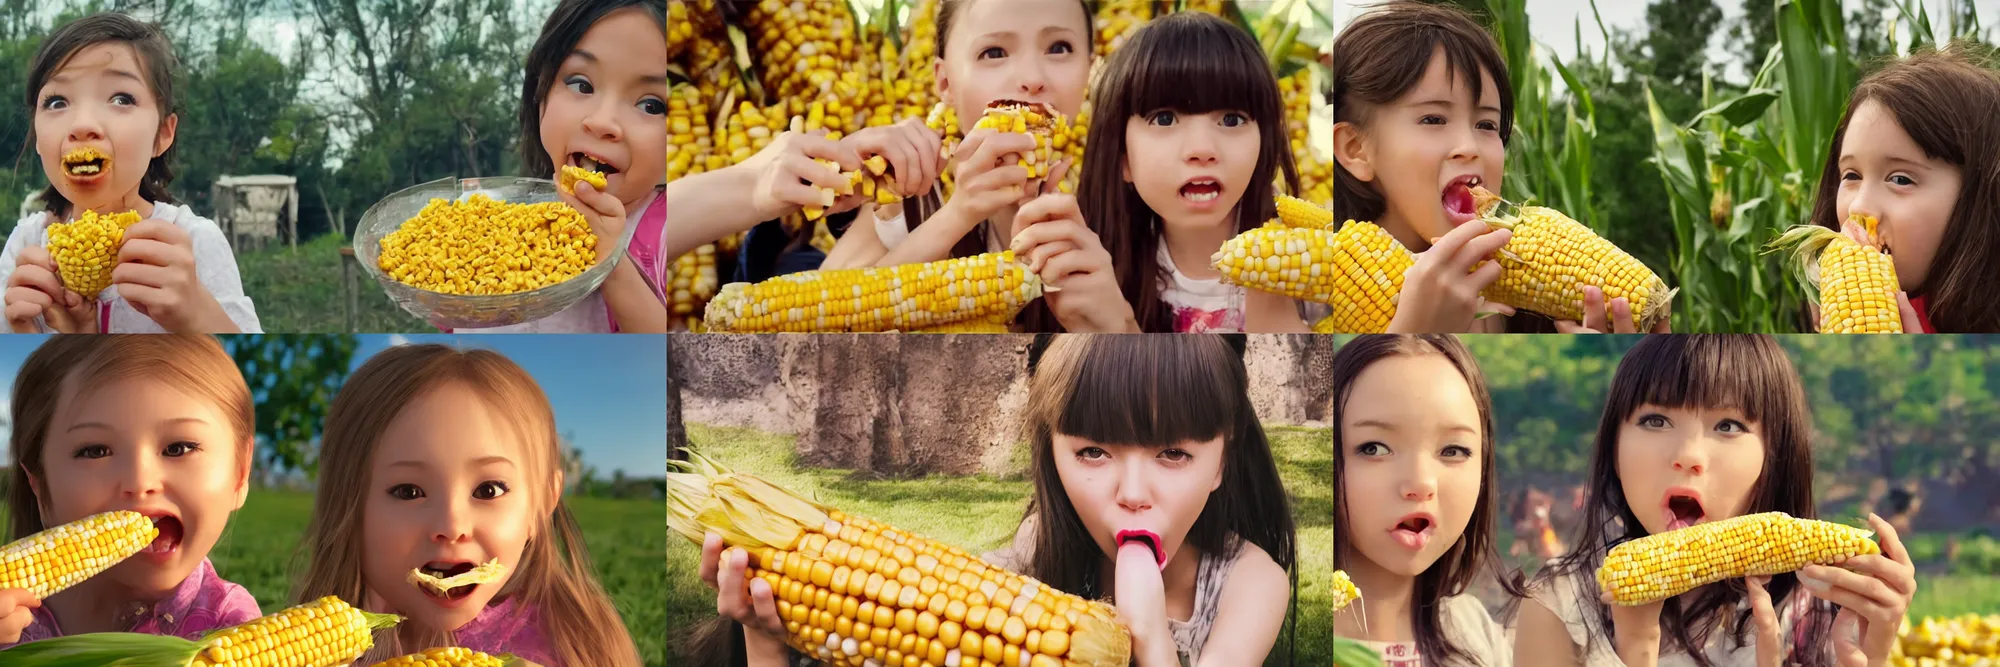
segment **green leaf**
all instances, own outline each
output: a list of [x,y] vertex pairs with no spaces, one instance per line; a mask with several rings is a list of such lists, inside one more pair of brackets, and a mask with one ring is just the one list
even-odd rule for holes
[[1382,667],[1381,659],[1376,652],[1354,640],[1336,637],[1334,641],[1333,667]]
[[177,637],[129,633],[96,633],[53,638],[25,643],[0,652],[0,662],[11,667],[184,667],[199,652],[200,644]]
[[1689,121],[1690,125],[1712,116],[1721,118],[1731,127],[1742,127],[1760,118],[1769,107],[1778,100],[1778,92],[1770,89],[1756,89],[1724,101],[1699,113]]

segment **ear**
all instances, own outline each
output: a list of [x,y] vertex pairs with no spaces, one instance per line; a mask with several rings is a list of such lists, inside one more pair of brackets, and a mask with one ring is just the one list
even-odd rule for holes
[[1373,156],[1365,136],[1353,122],[1334,123],[1333,139],[1334,159],[1345,169],[1361,181],[1373,181]]
[[172,146],[177,136],[178,114],[169,114],[162,121],[159,133],[156,138],[153,153],[153,157],[157,158]]
[[252,470],[255,452],[253,439],[247,446],[239,446],[238,477],[234,491],[235,497],[233,511],[241,510],[247,501],[249,477]]
[[45,497],[43,487],[38,475],[33,472],[24,470],[32,494],[37,500],[36,504],[40,514],[39,519],[44,527],[49,527],[47,503],[41,500]]
[[945,65],[941,55],[933,58],[933,74],[935,90],[940,100],[950,104],[948,95],[950,84]]

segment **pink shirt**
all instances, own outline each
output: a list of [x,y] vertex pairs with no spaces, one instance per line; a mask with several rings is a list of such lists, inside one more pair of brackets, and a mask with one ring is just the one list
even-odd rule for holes
[[[153,603],[135,603],[130,611],[132,622],[130,632],[155,635],[167,635],[193,640],[212,630],[233,626],[261,617],[261,612],[253,596],[244,587],[218,577],[210,561],[205,559],[167,598]],[[47,605],[33,610],[32,622],[23,632],[20,643],[65,636]],[[12,645],[0,643],[1,649]]]
[[495,655],[508,653],[546,667],[564,667],[557,658],[538,609],[520,601],[518,595],[487,607],[471,621],[453,633],[454,645],[460,646]]

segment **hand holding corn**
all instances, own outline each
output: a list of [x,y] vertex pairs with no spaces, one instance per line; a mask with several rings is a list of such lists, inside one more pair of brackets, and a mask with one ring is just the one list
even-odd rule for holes
[[59,333],[86,333],[95,331],[97,320],[95,316],[96,303],[64,287],[58,275],[58,270],[46,247],[30,246],[22,249],[16,259],[15,269],[8,278],[5,295],[6,313],[10,329],[16,333],[42,333],[42,324]]
[[1624,297],[1630,305],[1637,331],[1650,330],[1667,318],[1674,290],[1640,261],[1591,231],[1588,227],[1553,209],[1533,206],[1512,207],[1482,186],[1471,189],[1483,223],[1514,232],[1498,262],[1504,271],[1486,292],[1487,298],[1512,307],[1537,312],[1557,320],[1584,322],[1587,317],[1583,287],[1599,288],[1607,302]]
[[1905,330],[1903,314],[1907,297],[1902,296],[1891,256],[1874,244],[1876,217],[1857,214],[1843,224],[1850,231],[1845,234],[1814,225],[1799,225],[1787,231],[1769,245],[1766,253],[1788,251],[1791,255],[1787,265],[1804,287],[1809,301],[1818,307],[1818,331],[1822,333],[1899,333]]
[[1657,602],[1714,582],[1748,576],[1790,573],[1808,565],[1839,563],[1856,556],[1882,553],[1868,531],[1830,522],[1794,518],[1780,512],[1767,512],[1711,522],[1636,539],[1611,548],[1596,576],[1600,588],[1616,605],[1635,606]]

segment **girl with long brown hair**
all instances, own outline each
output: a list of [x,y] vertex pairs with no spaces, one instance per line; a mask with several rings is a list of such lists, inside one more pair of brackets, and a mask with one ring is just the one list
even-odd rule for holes
[[[547,667],[635,667],[641,663],[630,635],[594,575],[581,533],[564,503],[561,443],[548,399],[531,376],[513,362],[490,350],[461,351],[438,344],[393,347],[369,359],[346,381],[330,409],[320,451],[318,490],[303,546],[310,560],[295,597],[302,602],[333,595],[359,607],[406,617],[359,665],[439,646],[463,646],[495,654],[511,653]],[[443,578],[497,559],[506,575],[493,583],[460,586],[440,593],[407,581],[415,569]]]

